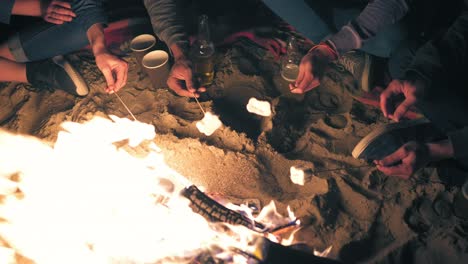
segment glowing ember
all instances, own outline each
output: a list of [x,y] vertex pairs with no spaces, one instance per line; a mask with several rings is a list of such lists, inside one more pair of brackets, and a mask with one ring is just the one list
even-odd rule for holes
[[203,119],[197,122],[196,125],[199,131],[207,136],[209,136],[215,132],[220,126],[221,128],[222,123],[219,118],[219,117],[215,115],[210,112],[206,112]]
[[[247,263],[247,258],[232,249],[255,253],[255,240],[261,235],[242,226],[226,225],[222,228],[206,221],[203,217],[192,212],[186,199],[180,196],[181,191],[192,183],[165,165],[160,149],[154,144],[154,126],[115,117],[111,120],[96,117],[84,124],[67,122],[63,124],[64,131],[60,132],[57,140],[53,146],[36,138],[16,135],[0,130],[0,178],[3,186],[0,192],[0,263],[20,263],[18,259],[28,259],[37,264],[89,263],[102,263],[188,263],[201,253],[208,250],[218,258],[223,258],[226,263]],[[295,218],[291,211],[289,219],[279,215],[272,204],[263,210],[255,220],[275,226],[290,222]],[[240,206],[249,215],[248,208]],[[138,147],[129,149],[129,145]]]
[[266,117],[271,115],[271,106],[269,102],[267,101],[262,101],[252,97],[253,98],[250,98],[248,103],[246,107],[247,109],[250,113],[254,113],[261,116],[265,116]]

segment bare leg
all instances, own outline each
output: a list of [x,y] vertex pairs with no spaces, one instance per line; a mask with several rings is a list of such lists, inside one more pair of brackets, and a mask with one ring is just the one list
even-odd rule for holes
[[26,68],[24,64],[11,61],[1,58],[0,59],[0,67],[3,71],[0,71],[0,81],[7,81],[24,82],[28,82],[26,76]]
[[26,71],[26,64],[22,63],[15,62],[12,55],[9,50],[7,44],[2,44],[0,47],[0,69],[2,69],[0,72],[0,81],[8,81],[23,82],[27,82]]
[[12,14],[18,15],[33,16],[41,16],[41,1],[39,0],[16,0],[13,7]]

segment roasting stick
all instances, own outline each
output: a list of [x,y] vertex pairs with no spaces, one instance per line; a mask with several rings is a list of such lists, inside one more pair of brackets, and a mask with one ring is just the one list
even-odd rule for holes
[[114,92],[114,93],[125,108],[134,120],[134,121],[138,121],[134,115],[133,114],[128,107],[117,93],[118,92]]
[[198,100],[194,93],[192,93],[193,97],[203,113],[205,116],[206,113],[202,106]]
[[310,173],[315,174],[326,172],[338,171],[341,170],[351,169],[368,168],[376,166],[374,165],[361,165],[363,166],[340,167],[341,168],[328,169],[313,171]]

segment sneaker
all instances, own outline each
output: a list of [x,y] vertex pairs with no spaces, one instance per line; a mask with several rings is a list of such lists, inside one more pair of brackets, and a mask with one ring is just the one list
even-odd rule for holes
[[362,91],[369,92],[371,89],[372,82],[371,78],[372,74],[372,68],[373,61],[371,55],[362,51],[357,50],[355,51],[351,51],[344,54],[337,60],[337,65],[342,67],[348,71],[353,75],[359,86]]
[[53,58],[46,60],[34,62],[30,62],[26,64],[26,71],[27,79],[32,85],[41,89],[47,89],[52,91],[58,89],[77,96],[85,96],[89,93],[89,89],[86,83],[76,69],[62,56],[57,56]]
[[392,123],[384,125],[376,129],[362,139],[355,147],[351,153],[354,158],[372,161],[373,160],[380,160],[394,152],[406,143],[412,140],[417,140],[419,141],[428,142],[436,138],[440,138],[442,136],[428,119],[424,118],[418,119],[405,121],[401,121],[397,123]]

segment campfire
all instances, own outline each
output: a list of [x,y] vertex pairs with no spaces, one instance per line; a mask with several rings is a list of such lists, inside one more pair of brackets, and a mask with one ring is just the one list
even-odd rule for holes
[[254,263],[262,260],[258,245],[266,240],[289,246],[294,238],[284,239],[277,235],[281,228],[300,225],[291,211],[287,217],[279,215],[273,202],[254,217],[250,208],[245,205],[221,204],[211,198],[181,175],[167,166],[159,148],[154,144],[155,128],[151,125],[111,116],[111,119],[96,116],[84,124],[64,122],[55,143],[45,142],[33,137],[13,134],[0,130],[0,219],[0,263],[36,263],[40,264],[73,263],[204,263],[198,259],[203,256],[219,260],[223,263]]

